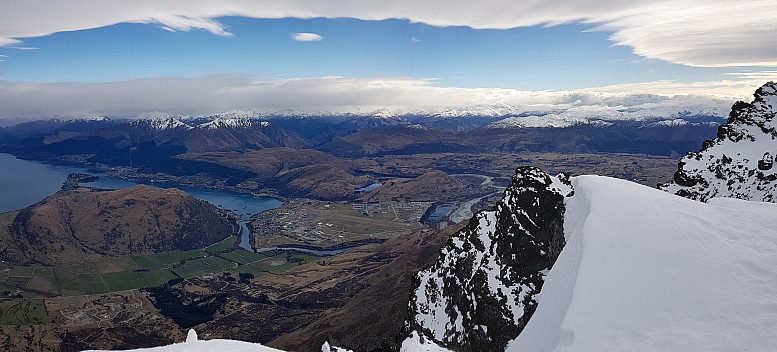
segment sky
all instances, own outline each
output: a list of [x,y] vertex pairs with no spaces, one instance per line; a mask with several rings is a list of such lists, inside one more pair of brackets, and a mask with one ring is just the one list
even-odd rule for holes
[[77,1],[40,0],[22,1],[0,0],[0,118],[9,121],[57,116],[103,115],[129,117],[148,112],[203,114],[235,109],[271,110],[284,109],[340,111],[366,111],[383,108],[394,111],[435,110],[472,105],[507,104],[528,109],[578,101],[604,105],[617,95],[619,104],[642,103],[646,96],[705,96],[716,104],[749,98],[756,87],[777,76],[777,1],[647,1],[559,0],[552,3],[537,0],[447,1],[300,0],[138,1],[99,0]]

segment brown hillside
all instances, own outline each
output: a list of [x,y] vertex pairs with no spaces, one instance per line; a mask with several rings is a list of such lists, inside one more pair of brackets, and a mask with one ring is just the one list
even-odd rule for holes
[[[362,259],[352,258],[351,270],[339,271],[333,269],[338,266],[336,261],[341,258],[345,259],[349,254],[331,257],[331,261],[327,266],[315,268],[311,265],[298,268],[293,278],[282,278],[292,285],[306,284],[297,295],[290,293],[286,297],[305,298],[304,292],[316,292],[332,300],[348,298],[342,306],[326,310],[310,322],[304,324],[299,328],[280,336],[267,344],[272,347],[296,351],[313,351],[325,341],[329,340],[341,346],[358,351],[399,350],[394,341],[403,329],[412,290],[412,281],[415,273],[434,262],[451,234],[455,233],[462,226],[452,226],[443,231],[422,230],[407,236],[392,239],[376,247],[373,254]],[[360,275],[351,276],[349,271],[356,271],[367,262],[370,269]],[[382,259],[379,264],[369,262],[378,258]],[[322,271],[331,268],[332,272],[327,275]],[[311,283],[304,280],[312,278],[319,278]],[[350,255],[357,255],[358,248]],[[314,273],[317,268],[323,272]],[[298,293],[292,287],[291,292]]]
[[409,146],[427,143],[437,143],[446,142],[452,140],[454,136],[450,133],[440,130],[416,126],[412,127],[402,126],[400,127],[383,128],[362,130],[338,139],[338,140],[356,148],[363,154],[372,154],[400,149]]
[[288,196],[303,197],[310,197],[320,199],[346,199],[355,197],[354,190],[365,185],[372,183],[373,179],[367,176],[355,176],[353,167],[349,161],[332,156],[316,150],[304,150],[288,148],[269,148],[260,150],[245,152],[225,152],[189,153],[178,156],[179,158],[212,163],[243,170],[252,171],[258,175],[257,180],[263,188],[277,189],[280,194]]
[[47,198],[43,201],[19,212],[10,227],[10,250],[6,253],[17,253],[18,257],[9,259],[22,262],[40,262],[46,264],[54,264],[61,261],[98,256],[122,256],[201,248],[221,240],[234,233],[237,228],[225,218],[223,212],[211,204],[197,199],[177,189],[163,189],[146,186],[138,186],[128,189],[113,191],[96,191],[84,188],[58,193]]
[[366,202],[382,202],[396,200],[419,201],[442,201],[446,200],[451,196],[477,189],[478,188],[456,177],[450,176],[441,171],[431,171],[413,179],[394,179],[384,183],[383,186],[371,191],[365,192],[361,199]]

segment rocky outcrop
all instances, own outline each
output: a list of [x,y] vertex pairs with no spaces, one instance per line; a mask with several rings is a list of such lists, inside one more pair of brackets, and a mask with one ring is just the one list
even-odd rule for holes
[[68,175],[61,188],[61,191],[66,191],[73,190],[80,187],[80,184],[83,183],[95,182],[99,180],[98,176],[80,173],[72,173]]
[[462,351],[502,351],[508,342],[517,337],[538,305],[534,297],[541,291],[545,274],[552,266],[565,244],[563,229],[564,197],[573,193],[568,176],[563,174],[553,177],[534,167],[520,167],[516,172],[502,199],[493,210],[481,212],[474,216],[463,230],[452,236],[434,264],[429,268],[419,273],[410,305],[409,329],[415,337],[421,336],[447,348]]
[[777,170],[774,166],[774,156],[777,152],[777,90],[777,82],[768,82],[757,90],[751,103],[737,102],[733,106],[727,122],[719,127],[716,139],[706,141],[699,152],[690,152],[680,160],[677,171],[671,182],[659,185],[660,189],[685,197],[701,201],[706,201],[714,197],[730,197],[753,201],[777,202]]

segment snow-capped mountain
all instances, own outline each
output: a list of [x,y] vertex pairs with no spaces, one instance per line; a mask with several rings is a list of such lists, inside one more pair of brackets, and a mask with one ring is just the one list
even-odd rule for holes
[[429,111],[424,114],[436,117],[452,118],[461,117],[470,117],[474,116],[483,117],[496,117],[517,115],[523,113],[524,110],[511,105],[502,103],[503,104],[485,105],[477,105],[466,107],[450,108],[437,111]]
[[705,125],[712,126],[717,126],[718,123],[709,121],[703,122],[693,122],[681,118],[662,120],[650,123],[645,126],[648,127],[669,127],[686,126],[690,125],[695,126]]
[[250,128],[256,125],[264,127],[269,126],[269,122],[263,121],[259,121],[254,119],[241,117],[234,117],[230,118],[222,117],[217,117],[212,120],[208,122],[203,123],[196,126],[198,128],[213,130],[224,128]]
[[606,126],[612,125],[614,123],[600,120],[565,115],[553,114],[538,116],[535,115],[523,117],[510,117],[488,124],[485,128],[495,129],[518,128],[559,128],[570,127],[576,125],[583,125]]
[[132,122],[131,124],[138,127],[144,127],[149,128],[155,131],[164,131],[180,129],[187,130],[193,128],[185,123],[181,121],[181,118],[176,116],[170,115],[165,115],[167,116],[162,116],[137,120]]
[[543,128],[547,127],[562,128],[580,125],[602,126],[623,125],[638,125],[648,127],[698,126],[704,124],[717,124],[723,120],[721,112],[714,108],[706,108],[702,106],[694,106],[696,113],[684,109],[687,107],[658,107],[653,104],[644,104],[630,107],[620,106],[594,105],[574,106],[564,110],[530,114],[524,113],[517,116],[509,116],[489,124],[485,128],[498,129],[525,128]]
[[165,115],[146,118],[142,118],[134,121],[130,124],[141,127],[145,126],[157,131],[164,131],[180,129],[187,130],[197,128],[201,129],[214,130],[225,128],[231,129],[250,128],[254,126],[269,126],[269,122],[263,121],[250,117],[225,116],[217,115],[204,118],[198,118],[170,115]]
[[467,227],[451,238],[434,265],[418,274],[418,284],[412,297],[410,327],[419,334],[440,344],[457,350],[482,351],[502,350],[508,342],[518,335],[536,308],[535,297],[542,287],[545,273],[553,264],[564,245],[563,227],[564,197],[573,194],[566,174],[551,176],[534,167],[522,167],[517,169],[511,184],[494,210],[481,212],[471,219]]
[[664,190],[682,196],[702,201],[706,201],[714,197],[728,197],[769,202],[777,202],[777,168],[773,167],[777,150],[777,82],[768,82],[754,93],[755,99],[750,103],[738,102],[733,106],[727,122],[719,128],[717,138],[705,142],[700,151],[688,153],[679,163],[678,169],[671,182],[660,186]]

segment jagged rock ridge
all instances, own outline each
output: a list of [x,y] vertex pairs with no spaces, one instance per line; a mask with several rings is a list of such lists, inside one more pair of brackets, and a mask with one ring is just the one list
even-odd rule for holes
[[671,182],[658,186],[663,190],[685,197],[702,201],[706,201],[714,197],[727,197],[768,202],[777,202],[777,170],[774,166],[774,157],[777,153],[777,121],[775,117],[777,110],[777,82],[768,82],[757,90],[752,103],[738,102],[733,105],[727,123],[719,127],[716,139],[706,141],[700,151],[688,153],[679,163],[678,169]]
[[454,350],[483,351],[503,350],[508,342],[519,334],[536,308],[535,295],[540,292],[545,274],[552,266],[564,245],[563,223],[564,197],[573,193],[568,176],[563,174],[553,177],[534,167],[520,167],[516,172],[502,199],[493,210],[478,213],[465,228],[451,238],[433,266],[418,274],[418,282],[410,303],[410,328],[425,337]]

